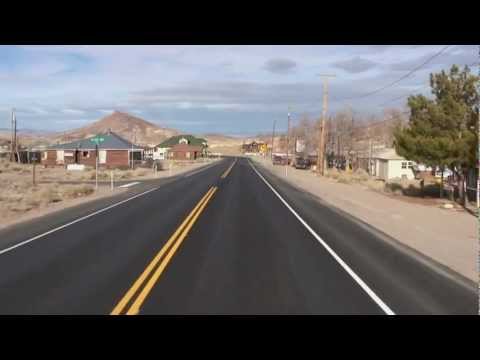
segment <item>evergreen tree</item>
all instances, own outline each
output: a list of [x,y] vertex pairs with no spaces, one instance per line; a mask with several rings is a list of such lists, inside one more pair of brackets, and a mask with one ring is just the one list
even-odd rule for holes
[[477,89],[479,78],[470,73],[470,69],[466,67],[462,70],[454,64],[449,72],[442,71],[437,74],[431,74],[430,83],[434,99],[428,99],[422,95],[409,96],[408,103],[410,110],[410,117],[408,126],[404,128],[397,128],[395,132],[395,147],[398,153],[406,158],[435,168],[438,166],[442,172],[441,196],[443,192],[443,170],[447,167],[456,172],[462,182],[461,191],[463,201],[465,201],[465,194],[463,194],[463,184],[468,169],[476,166],[478,104],[479,96]]

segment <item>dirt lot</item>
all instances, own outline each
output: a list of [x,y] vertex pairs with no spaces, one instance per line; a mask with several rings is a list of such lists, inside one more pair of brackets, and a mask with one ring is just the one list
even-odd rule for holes
[[423,193],[420,184],[420,180],[402,180],[400,179],[392,180],[386,183],[384,181],[375,179],[369,176],[367,172],[362,169],[355,171],[348,172],[344,171],[339,171],[335,169],[329,169],[326,173],[326,178],[334,180],[339,183],[348,184],[356,184],[403,202],[439,207],[445,204],[450,204],[458,211],[464,211],[463,207],[457,203],[448,199],[446,190],[444,198],[440,198],[440,186],[438,180],[434,178],[425,179]]
[[[0,159],[0,228],[57,210],[102,197],[112,195],[126,190],[116,187],[113,192],[110,188],[111,171],[99,171],[99,181],[103,181],[96,192],[92,182],[95,178],[95,170],[77,171],[68,171],[61,167],[55,167],[45,168],[40,165],[36,165],[35,170],[36,186],[33,185],[33,165],[10,163],[4,159]],[[210,164],[217,160],[210,160],[203,162],[192,162],[174,163],[166,170],[154,172],[151,168],[138,168],[134,170],[113,170],[114,180],[119,181],[158,178],[172,176],[192,169]],[[79,182],[78,184],[62,184],[66,181]]]
[[[32,179],[32,166],[10,163],[4,160],[0,160],[0,182],[2,185],[0,189],[0,227],[2,227],[69,206],[77,204],[84,201],[105,196],[109,196],[113,193],[102,188],[95,193],[95,189],[92,185],[84,184],[73,185],[61,184],[56,182],[45,184],[37,183],[34,187]],[[44,170],[37,166],[36,171],[37,175],[37,181],[44,178],[48,175]],[[62,180],[62,175],[57,177]],[[55,171],[58,176],[60,172]]]

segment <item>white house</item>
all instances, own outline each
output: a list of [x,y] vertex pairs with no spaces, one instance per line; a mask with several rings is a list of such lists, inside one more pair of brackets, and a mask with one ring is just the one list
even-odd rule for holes
[[167,155],[169,148],[163,148],[155,147],[153,152],[152,153],[152,158],[155,160],[163,160],[167,159]]
[[372,156],[373,163],[373,174],[379,178],[386,181],[397,178],[406,178],[410,180],[414,180],[415,176],[413,169],[415,163],[404,158],[400,156],[396,153],[395,149],[386,149]]

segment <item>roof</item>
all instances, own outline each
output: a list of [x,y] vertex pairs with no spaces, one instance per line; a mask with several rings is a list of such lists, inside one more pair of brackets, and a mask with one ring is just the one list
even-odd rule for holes
[[141,150],[142,148],[138,146],[132,144],[132,143],[113,132],[106,132],[108,133],[99,134],[95,136],[80,140],[68,143],[49,146],[48,149],[66,149],[64,150],[83,149],[90,150],[95,149],[95,143],[90,140],[96,137],[100,137],[104,139],[104,141],[99,143],[98,148],[101,149],[129,150],[131,150],[133,146],[133,150]]
[[177,144],[173,146],[170,151],[179,152],[188,152],[186,151],[195,152],[201,152],[203,148],[202,146],[191,145],[185,144]]
[[395,149],[391,148],[392,149],[386,149],[376,154],[372,155],[372,158],[387,160],[405,160],[405,158],[401,156],[396,153]]
[[168,147],[172,147],[177,144],[179,144],[179,141],[183,138],[187,139],[189,145],[203,146],[203,144],[207,144],[207,140],[203,138],[198,138],[192,135],[175,135],[177,136],[173,136],[156,146],[162,148]]

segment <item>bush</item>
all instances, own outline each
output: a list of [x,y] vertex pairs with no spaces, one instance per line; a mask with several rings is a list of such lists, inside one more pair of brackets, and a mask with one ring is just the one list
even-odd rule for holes
[[137,176],[141,177],[145,176],[150,172],[146,170],[142,170],[137,172]]
[[46,204],[58,202],[62,201],[62,199],[58,193],[57,189],[58,185],[57,186],[53,185],[45,187],[42,188],[36,193],[38,197],[35,199],[39,199],[42,203]]
[[127,171],[123,172],[119,173],[121,174],[117,174],[114,176],[118,179],[128,179],[132,178],[133,175],[131,171]]
[[[110,178],[110,175],[104,172],[98,172],[98,180],[106,180]],[[93,171],[90,176],[90,180],[95,180],[96,178],[96,176],[95,171]]]
[[93,193],[94,192],[94,188],[92,186],[88,185],[80,185],[76,186],[70,186],[63,189],[62,188],[62,193],[63,197],[68,198],[75,198],[89,195]]
[[363,169],[359,168],[354,173],[354,179],[358,181],[368,181],[370,178],[369,174]]
[[403,193],[403,188],[401,184],[394,182],[390,182],[392,183],[386,183],[385,186],[385,191],[397,195],[402,195]]
[[340,183],[349,184],[352,182],[352,178],[346,174],[344,173],[340,173],[337,181]]
[[339,178],[340,174],[340,173],[336,168],[332,168],[332,169],[327,170],[326,175],[327,177],[335,179],[335,180]]

